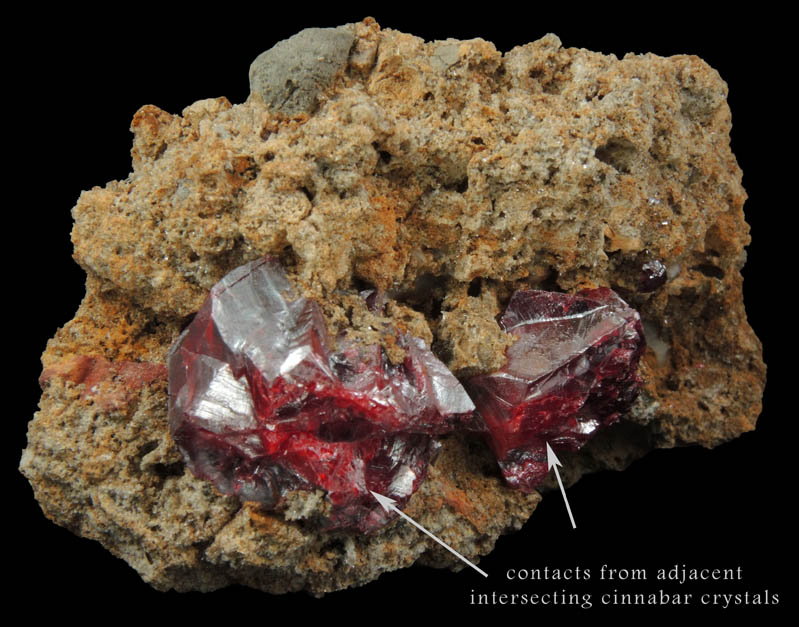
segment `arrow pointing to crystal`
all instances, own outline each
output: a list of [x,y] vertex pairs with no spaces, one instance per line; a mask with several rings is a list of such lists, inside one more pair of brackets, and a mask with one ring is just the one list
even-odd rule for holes
[[475,570],[485,577],[488,577],[487,573],[482,570],[448,545],[430,532],[394,505],[396,501],[390,498],[372,491],[370,491],[374,497],[387,512],[394,511],[413,525],[437,542]]
[[569,504],[561,478],[557,467],[562,465],[552,449],[548,442],[546,443],[548,471],[554,467],[558,483],[560,487],[568,514],[573,528],[577,528]]

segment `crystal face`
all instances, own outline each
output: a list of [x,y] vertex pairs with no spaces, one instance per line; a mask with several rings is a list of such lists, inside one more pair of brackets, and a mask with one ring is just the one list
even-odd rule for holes
[[[402,364],[391,364],[380,345],[367,346],[339,337],[334,349],[318,304],[311,299],[296,296],[278,261],[266,257],[236,269],[218,283],[169,353],[170,430],[192,473],[214,483],[220,491],[275,508],[288,491],[324,489],[329,505],[328,528],[355,528],[365,532],[379,528],[394,515],[386,513],[370,494],[370,490],[389,496],[404,505],[422,481],[439,448],[435,435],[446,433],[471,414],[475,407],[459,382],[419,338],[397,332],[396,341],[407,352]],[[364,294],[370,307],[380,306],[373,294]]]
[[506,351],[506,363],[498,372],[472,377],[466,384],[480,415],[480,428],[485,431],[508,483],[526,492],[532,491],[547,475],[546,441],[555,451],[579,449],[602,426],[614,423],[635,399],[640,382],[636,367],[646,346],[639,314],[609,288],[580,291],[574,295],[532,290],[515,292],[500,321],[501,327],[517,339]]

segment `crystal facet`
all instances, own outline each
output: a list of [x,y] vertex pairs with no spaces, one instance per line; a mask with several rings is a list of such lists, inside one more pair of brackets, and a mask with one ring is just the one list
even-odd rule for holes
[[506,363],[499,371],[470,378],[467,386],[481,418],[478,422],[487,435],[508,484],[531,492],[547,475],[546,441],[556,450],[577,450],[602,426],[614,423],[635,398],[640,381],[636,368],[646,345],[639,315],[609,288],[582,290],[574,295],[533,290],[515,292],[500,321],[501,327],[517,339],[506,351]]
[[419,338],[397,332],[395,341],[407,352],[403,364],[391,364],[380,345],[367,346],[340,337],[334,351],[319,305],[311,299],[296,296],[278,261],[267,257],[236,269],[218,283],[169,354],[170,430],[194,475],[212,481],[220,491],[275,508],[288,491],[323,489],[331,506],[328,527],[373,531],[391,519],[369,493],[371,489],[404,504],[419,486],[440,446],[433,436],[447,432],[472,413],[474,406],[460,383]]

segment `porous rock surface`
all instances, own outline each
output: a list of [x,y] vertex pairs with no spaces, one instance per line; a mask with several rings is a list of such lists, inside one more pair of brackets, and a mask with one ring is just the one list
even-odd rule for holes
[[[236,582],[273,592],[302,589],[318,594],[374,579],[382,572],[418,563],[459,568],[455,558],[400,519],[372,536],[321,532],[309,523],[309,513],[324,505],[323,494],[296,493],[275,513],[224,495],[188,472],[167,431],[166,352],[216,281],[232,269],[264,254],[278,255],[298,289],[321,302],[332,335],[343,329],[373,341],[371,314],[352,300],[353,289],[369,284],[387,291],[390,323],[426,340],[459,377],[500,368],[509,339],[495,321],[516,288],[573,290],[609,285],[641,312],[649,347],[639,370],[645,385],[631,413],[563,465],[567,483],[596,468],[621,468],[650,448],[689,444],[713,446],[754,428],[766,379],[760,344],[745,319],[741,274],[748,238],[740,171],[729,147],[730,116],[726,85],[712,68],[694,56],[610,55],[563,47],[554,34],[502,54],[484,40],[427,42],[364,20],[314,39],[319,67],[291,39],[258,58],[250,70],[252,95],[237,106],[222,98],[198,101],[177,115],[147,104],[133,117],[133,171],[128,178],[83,193],[74,209],[74,256],[87,273],[87,293],[74,319],[60,329],[44,351],[40,410],[31,422],[21,467],[47,517],[81,535],[96,539],[158,589],[211,590]],[[487,446],[471,435],[445,437],[442,452],[406,512],[470,559],[490,552],[498,535],[522,526],[541,497],[506,488]],[[658,261],[667,269],[665,284],[641,288],[642,266]]]

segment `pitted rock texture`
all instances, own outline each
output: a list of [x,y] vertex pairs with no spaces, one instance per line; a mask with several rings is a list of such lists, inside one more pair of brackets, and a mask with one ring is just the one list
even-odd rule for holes
[[[575,481],[583,471],[622,467],[650,448],[687,444],[713,446],[754,428],[766,379],[760,344],[745,319],[740,272],[749,240],[740,170],[730,150],[727,87],[715,71],[695,56],[605,55],[563,46],[553,34],[502,54],[484,40],[430,42],[365,21],[339,28],[353,36],[345,63],[320,82],[298,68],[296,81],[311,80],[312,105],[289,109],[258,94],[235,106],[223,98],[198,101],[177,115],[147,104],[133,116],[133,170],[128,178],[83,193],[73,211],[75,258],[87,272],[87,293],[75,318],[58,331],[43,356],[42,400],[20,465],[47,517],[119,554],[156,588],[212,590],[235,582],[274,592],[305,589],[320,595],[417,562],[458,568],[454,558],[401,520],[372,536],[329,534],[308,524],[323,495],[300,491],[282,512],[267,513],[219,492],[187,471],[167,431],[167,394],[163,368],[167,351],[214,284],[232,269],[268,253],[279,258],[300,292],[319,301],[332,337],[343,331],[384,343],[387,352],[401,359],[401,350],[376,335],[375,315],[346,296],[367,285],[387,291],[385,318],[391,325],[425,340],[458,377],[472,376],[499,368],[511,341],[495,321],[516,289],[575,290],[609,286],[640,312],[649,347],[641,363],[642,392],[629,414],[564,463],[564,481]],[[481,440],[461,435],[444,438],[442,454],[405,511],[471,560],[490,552],[498,535],[521,526],[540,498],[510,489],[502,481],[493,458]]]

